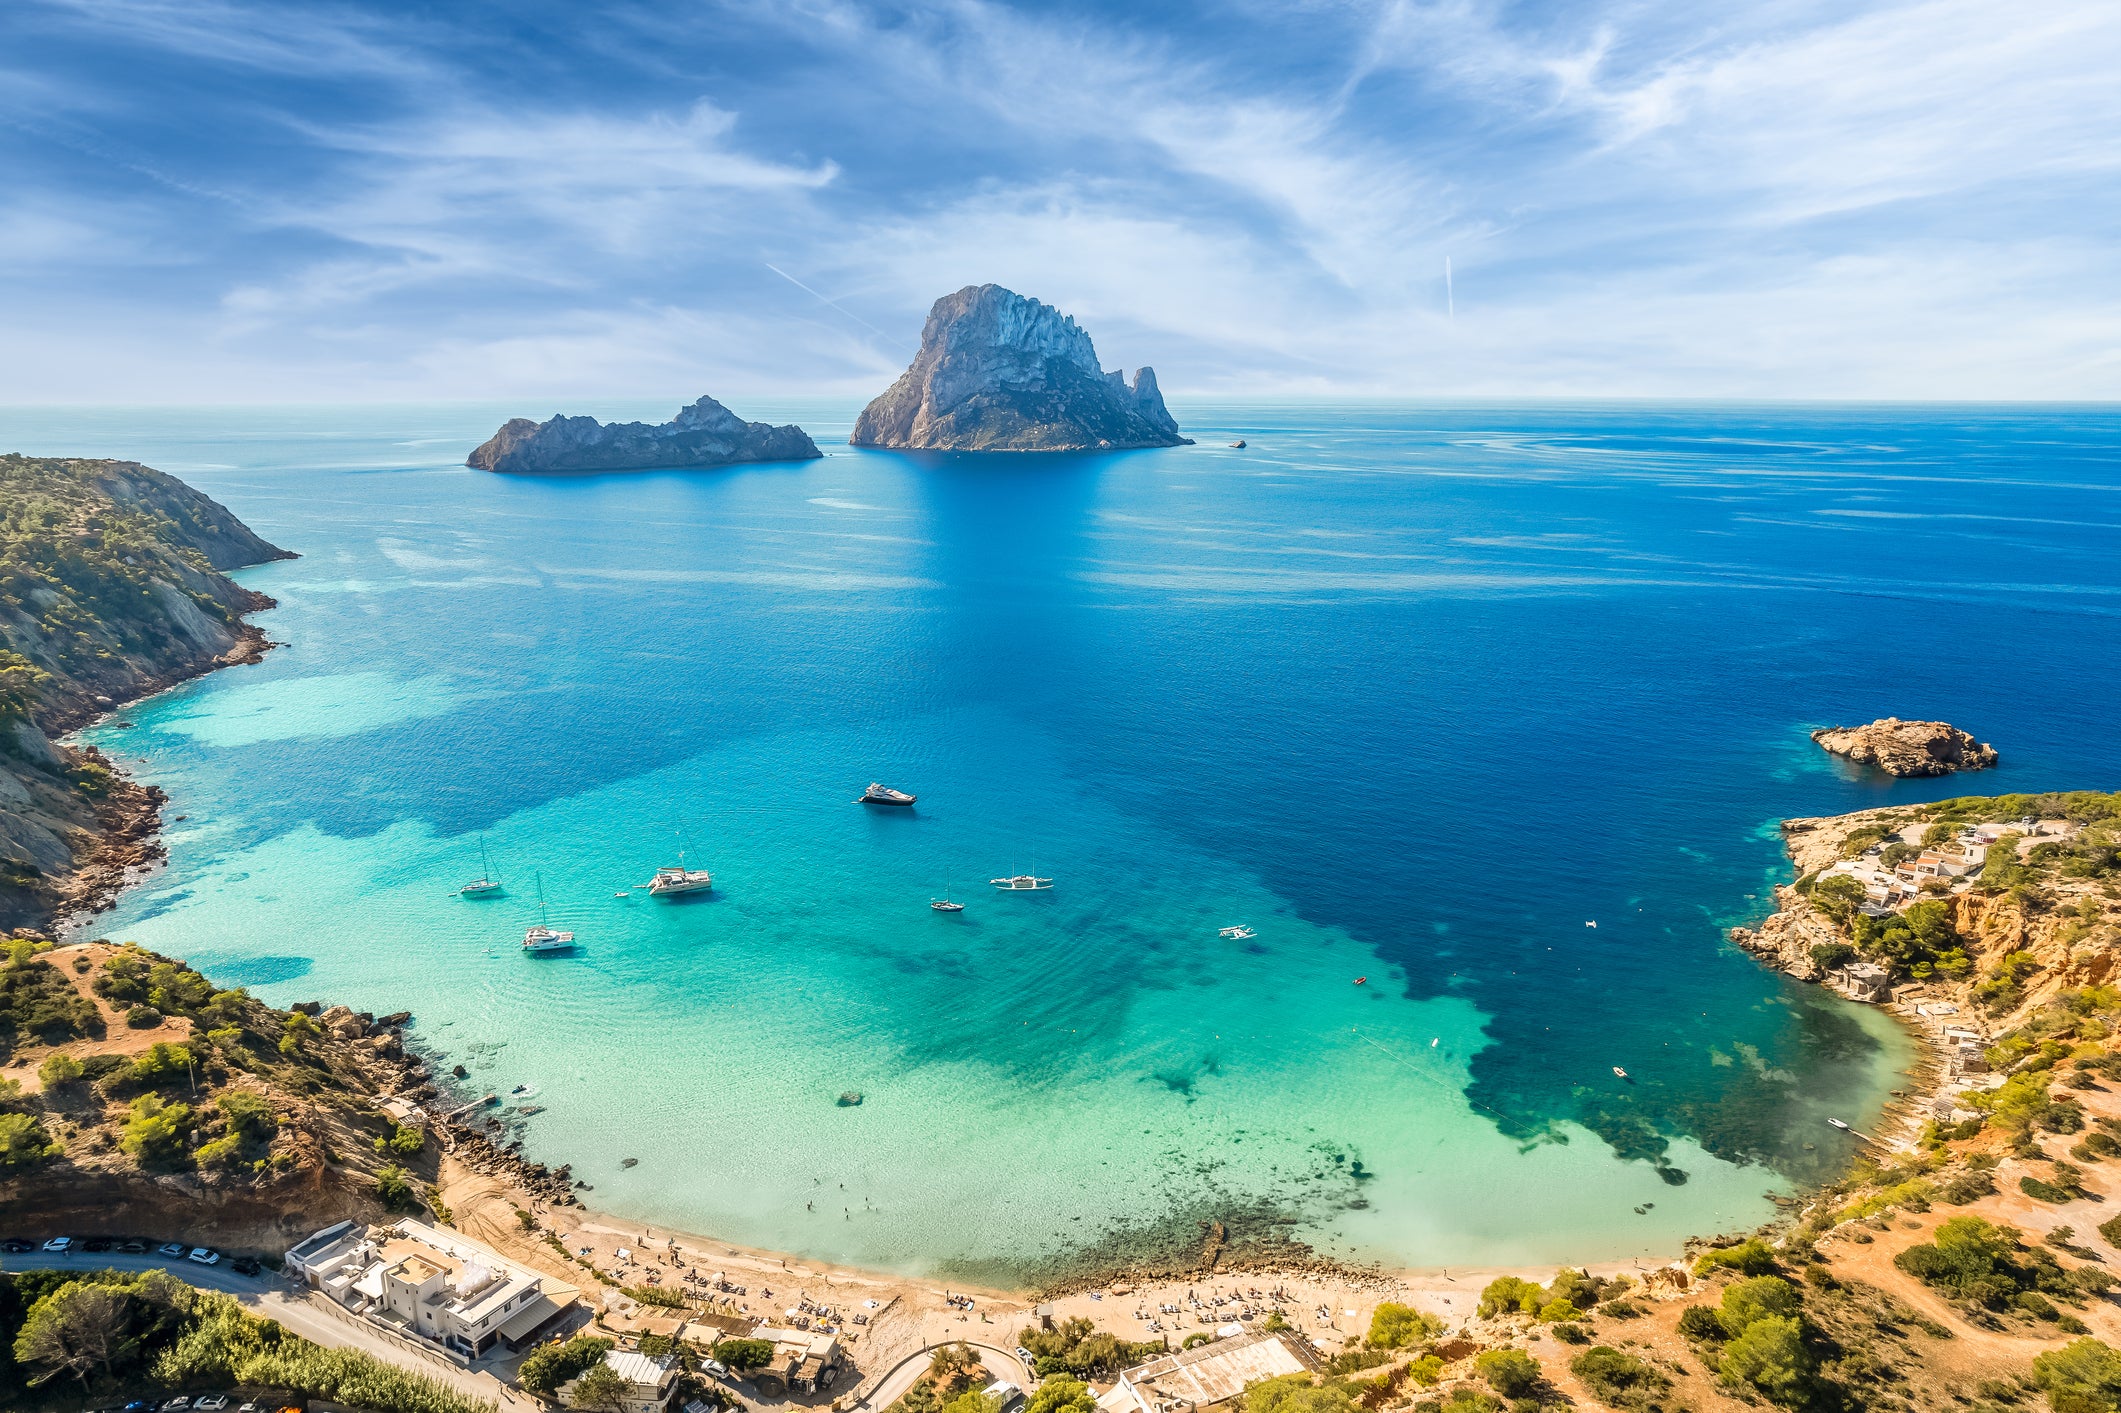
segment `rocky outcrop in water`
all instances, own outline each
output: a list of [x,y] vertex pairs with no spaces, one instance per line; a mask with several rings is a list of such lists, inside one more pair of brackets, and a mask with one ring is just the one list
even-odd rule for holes
[[1812,739],[1829,752],[1899,777],[1930,777],[1993,767],[1999,758],[1996,750],[1943,721],[1909,721],[1888,717],[1854,728],[1824,728],[1811,732]]
[[1086,451],[1190,444],[1164,406],[1152,368],[1139,369],[1131,386],[1120,371],[1102,372],[1090,335],[1053,307],[989,283],[964,289],[938,300],[928,316],[918,354],[906,372],[862,412],[849,443],[860,446],[967,451]]
[[472,468],[508,473],[594,472],[651,469],[697,469],[744,463],[813,459],[822,455],[809,435],[794,425],[779,426],[744,421],[705,395],[664,424],[625,423],[603,424],[592,418],[557,415],[541,425],[524,418],[511,419],[466,459]]

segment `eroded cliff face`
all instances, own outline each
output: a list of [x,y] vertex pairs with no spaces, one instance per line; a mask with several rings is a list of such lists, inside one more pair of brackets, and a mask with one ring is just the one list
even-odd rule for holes
[[222,505],[163,473],[133,462],[0,456],[0,926],[42,928],[64,913],[104,902],[126,869],[155,857],[152,835],[162,793],[122,778],[99,752],[62,746],[56,738],[101,713],[218,667],[257,660],[270,644],[242,615],[273,607],[273,599],[232,582],[223,571],[294,556],[262,540]]
[[936,301],[924,327],[920,350],[908,370],[864,410],[849,441],[852,445],[960,451],[1086,451],[1189,444],[1164,405],[1153,369],[1141,368],[1130,385],[1121,371],[1102,372],[1089,334],[1053,307],[991,284],[964,289]]
[[645,469],[693,469],[754,462],[816,459],[822,455],[808,435],[795,425],[778,426],[743,421],[710,397],[702,397],[666,424],[623,423],[603,424],[590,417],[555,416],[542,425],[523,418],[512,419],[466,458],[468,466],[505,473],[581,473]]

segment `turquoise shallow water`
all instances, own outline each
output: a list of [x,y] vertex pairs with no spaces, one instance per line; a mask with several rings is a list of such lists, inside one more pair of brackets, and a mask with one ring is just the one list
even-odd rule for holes
[[[129,711],[95,738],[171,792],[170,866],[100,923],[281,1002],[318,997],[417,1014],[420,1038],[487,1088],[536,1085],[529,1151],[576,1167],[611,1211],[831,1258],[1008,1280],[1196,1236],[1209,1215],[1274,1223],[1336,1254],[1423,1265],[1628,1256],[1768,1216],[1767,1194],[1827,1174],[1844,1158],[1823,1118],[1870,1119],[1909,1053],[1883,1018],[1769,977],[1720,938],[1785,875],[1774,820],[1966,791],[2114,785],[2116,413],[2102,409],[1183,407],[1196,448],[1006,463],[854,452],[839,445],[856,407],[796,402],[739,411],[805,423],[834,454],[805,465],[553,480],[491,477],[456,464],[512,407],[0,411],[10,449],[136,457],[195,482],[302,559],[243,572],[283,606],[260,621],[285,648]],[[1973,782],[1882,782],[1836,768],[1808,743],[1807,727],[1892,713],[1954,718],[2000,746],[2005,767]],[[696,902],[613,897],[674,857],[678,837],[718,886]],[[530,960],[516,951],[538,876],[578,955]],[[481,903],[449,896],[476,868],[481,834],[510,893]],[[879,813],[849,803],[870,778],[919,791],[916,811]],[[1059,881],[1047,895],[1000,896],[982,880],[1032,868]],[[946,888],[969,907],[952,919],[925,906]]]

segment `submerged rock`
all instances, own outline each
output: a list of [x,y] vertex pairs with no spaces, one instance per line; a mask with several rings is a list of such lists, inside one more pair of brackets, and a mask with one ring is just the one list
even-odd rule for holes
[[1828,751],[1899,777],[1929,777],[1994,767],[1999,753],[1967,733],[1941,721],[1905,721],[1890,716],[1856,728],[1824,728],[1811,732],[1812,739]]
[[851,1090],[842,1093],[835,1102],[839,1107],[852,1107],[861,1105],[865,1099],[861,1092]]
[[542,425],[523,418],[512,419],[467,457],[467,465],[477,469],[512,473],[609,471],[668,468],[700,468],[752,462],[815,459],[822,455],[809,435],[794,425],[779,426],[743,421],[713,399],[704,396],[667,423],[652,426],[644,423],[603,424],[590,417],[555,416]]
[[1053,307],[992,284],[968,287],[938,300],[928,316],[918,354],[906,372],[864,410],[849,441],[859,446],[972,451],[1084,451],[1190,444],[1164,406],[1153,369],[1140,368],[1130,386],[1121,371],[1102,372],[1089,334]]

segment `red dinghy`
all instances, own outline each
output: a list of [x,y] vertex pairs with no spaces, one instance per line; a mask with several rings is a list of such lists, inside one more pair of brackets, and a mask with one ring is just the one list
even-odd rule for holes
[[1367,979],[1366,975],[1355,979],[1353,984],[1359,986],[1366,984]]

